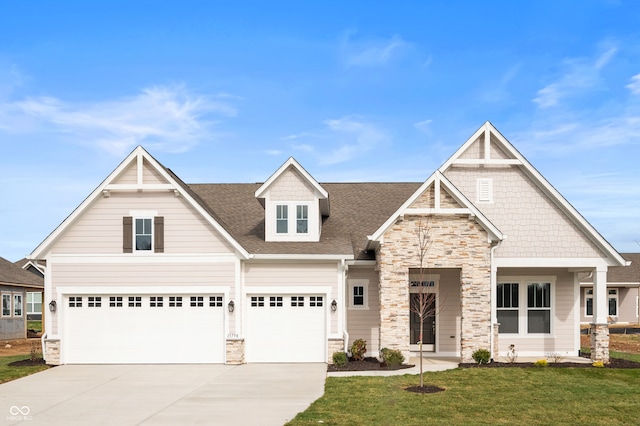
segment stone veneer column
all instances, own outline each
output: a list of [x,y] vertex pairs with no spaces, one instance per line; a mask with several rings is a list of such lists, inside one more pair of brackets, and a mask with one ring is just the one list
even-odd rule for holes
[[245,363],[244,354],[244,339],[226,339],[226,364],[231,364],[236,365]]
[[461,358],[463,362],[472,362],[472,353],[478,349],[490,350],[490,341],[493,331],[491,325],[490,282],[490,245],[487,241],[486,232],[476,223],[463,216],[437,216],[429,218],[408,217],[391,226],[384,236],[384,241],[378,249],[376,258],[379,272],[380,316],[380,342],[381,348],[385,347],[402,351],[406,358],[410,355],[409,300],[409,268],[420,268],[418,253],[416,227],[419,220],[426,221],[430,231],[432,243],[425,257],[424,267],[434,272],[439,268],[455,268],[461,271],[461,285],[460,292],[462,313],[460,334],[461,342]]
[[45,348],[43,348],[43,355],[46,360],[46,364],[51,365],[60,365],[60,341],[57,339],[53,339],[51,340],[45,340]]
[[329,338],[328,341],[327,361],[329,364],[333,364],[333,354],[336,352],[344,352],[344,339],[340,338]]
[[592,361],[601,361],[606,364],[610,362],[609,355],[609,328],[608,324],[590,324],[591,357]]

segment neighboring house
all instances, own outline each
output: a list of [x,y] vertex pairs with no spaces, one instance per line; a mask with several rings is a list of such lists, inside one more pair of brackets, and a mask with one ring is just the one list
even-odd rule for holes
[[[327,362],[335,351],[344,350],[358,337],[367,340],[368,355],[377,355],[381,347],[400,349],[408,357],[417,347],[419,321],[408,305],[421,288],[436,295],[437,313],[425,321],[428,332],[422,341],[432,356],[455,356],[468,363],[476,349],[489,349],[495,357],[514,343],[520,355],[543,356],[547,354],[578,355],[580,348],[580,277],[592,272],[595,284],[592,357],[608,361],[606,276],[608,267],[626,265],[626,261],[535,169],[488,121],[423,183],[319,183],[291,157],[262,184],[187,184],[138,146],[28,258],[45,266],[45,356],[48,363],[182,363]],[[428,273],[420,279],[416,226],[428,226],[431,242],[424,264]]]
[[[27,292],[26,297],[26,311],[28,320],[42,320],[42,301],[43,291],[38,291],[36,292]],[[42,266],[26,259],[22,259],[14,263],[23,269],[32,273],[40,277],[44,281],[44,266]]]
[[0,314],[0,340],[27,338],[26,296],[31,291],[42,292],[43,288],[43,279],[31,273],[24,270],[17,265],[5,259],[0,257],[0,295],[1,299]]
[[[610,323],[614,323],[631,324],[640,322],[640,253],[622,253],[623,257],[632,262],[630,266],[616,267],[612,267],[608,269],[607,278],[607,309],[608,319]],[[592,322],[593,314],[593,286],[591,277],[586,277],[581,283],[580,295],[581,323],[588,323]]]

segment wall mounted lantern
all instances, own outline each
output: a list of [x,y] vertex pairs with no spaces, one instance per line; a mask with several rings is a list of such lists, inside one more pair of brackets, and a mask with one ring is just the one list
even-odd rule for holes
[[231,300],[228,304],[228,311],[231,313],[233,313],[235,308],[235,305],[233,300]]
[[334,313],[337,309],[337,303],[335,299],[331,302],[331,309]]
[[57,302],[54,300],[52,300],[49,304],[49,309],[51,312],[55,312],[57,308]]

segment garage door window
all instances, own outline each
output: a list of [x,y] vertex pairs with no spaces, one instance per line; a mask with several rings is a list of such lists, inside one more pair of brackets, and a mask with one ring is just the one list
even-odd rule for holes
[[99,296],[89,296],[88,299],[88,307],[101,307],[101,297]]
[[182,307],[182,297],[180,296],[170,296],[169,299],[169,307]]
[[150,299],[150,307],[163,307],[163,297],[161,296],[151,296]]
[[109,306],[112,307],[122,307],[123,305],[123,297],[119,296],[111,296],[109,300]]
[[283,305],[283,297],[279,296],[271,296],[270,299],[270,307],[282,307]]
[[69,307],[82,307],[82,297],[76,297],[73,296],[69,297]]
[[311,307],[322,307],[323,305],[323,297],[321,296],[310,296],[310,303],[309,303]]
[[193,307],[204,307],[204,297],[202,296],[191,296],[190,299],[190,306]]
[[291,306],[294,307],[304,307],[304,297],[302,296],[292,296],[291,299]]
[[264,307],[264,297],[262,296],[252,296],[251,299],[251,306],[254,307]]
[[140,296],[137,296],[133,297],[128,297],[128,306],[131,307],[142,307],[142,303],[141,298]]
[[209,299],[209,306],[212,307],[222,307],[222,296],[210,296]]

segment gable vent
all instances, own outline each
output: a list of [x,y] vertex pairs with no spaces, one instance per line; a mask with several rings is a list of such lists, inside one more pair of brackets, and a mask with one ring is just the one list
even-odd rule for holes
[[490,178],[481,178],[477,180],[477,201],[480,203],[488,203],[493,202],[492,179]]

